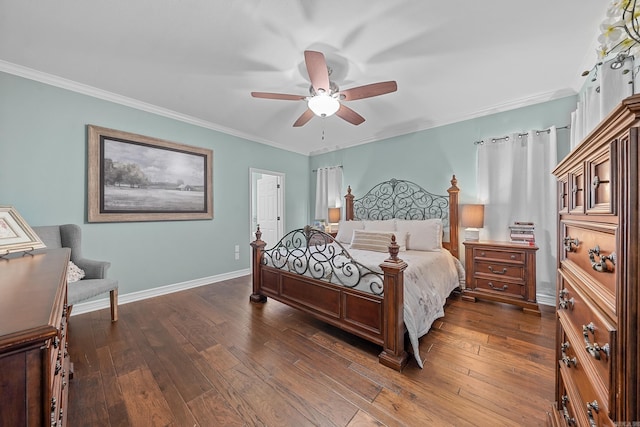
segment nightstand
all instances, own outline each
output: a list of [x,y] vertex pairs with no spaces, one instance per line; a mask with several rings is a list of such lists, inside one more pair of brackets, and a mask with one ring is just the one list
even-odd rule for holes
[[475,302],[477,298],[512,304],[522,307],[525,312],[540,315],[540,311],[536,300],[536,255],[537,247],[519,243],[488,241],[465,241],[465,263],[466,287],[462,295],[463,300]]

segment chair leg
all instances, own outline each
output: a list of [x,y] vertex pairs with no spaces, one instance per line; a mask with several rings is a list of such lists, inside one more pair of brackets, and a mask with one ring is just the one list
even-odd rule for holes
[[118,319],[118,312],[117,308],[118,302],[118,289],[114,289],[110,291],[110,299],[111,317],[111,321],[115,323]]

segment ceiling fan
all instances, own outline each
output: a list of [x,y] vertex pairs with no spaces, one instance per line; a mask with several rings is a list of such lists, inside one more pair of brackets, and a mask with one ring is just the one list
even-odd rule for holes
[[389,81],[370,84],[344,90],[340,90],[338,86],[329,79],[330,70],[327,66],[324,55],[320,52],[308,50],[304,52],[306,66],[311,83],[309,96],[262,92],[251,92],[252,96],[258,98],[299,101],[303,100],[307,102],[308,108],[296,121],[292,126],[299,127],[304,125],[315,115],[322,117],[327,117],[334,114],[352,124],[358,125],[366,121],[362,116],[341,102],[373,97],[397,91],[397,82]]

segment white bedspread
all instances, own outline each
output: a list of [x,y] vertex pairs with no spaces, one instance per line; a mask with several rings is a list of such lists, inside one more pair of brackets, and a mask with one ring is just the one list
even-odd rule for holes
[[[404,273],[404,320],[410,339],[416,361],[422,369],[423,365],[419,352],[419,338],[427,333],[436,319],[444,316],[444,305],[452,290],[461,285],[464,280],[464,268],[459,260],[450,254],[445,248],[438,252],[418,251],[401,251],[398,256],[409,265]],[[349,249],[349,254],[357,261],[375,272],[382,273],[379,265],[389,257],[388,253]],[[369,280],[363,280],[355,288],[367,292],[371,292]],[[333,283],[339,282],[338,277],[327,277]],[[328,273],[330,269],[325,266],[322,270]],[[334,251],[340,252],[335,246]]]
[[[419,353],[419,338],[427,333],[436,319],[444,316],[444,305],[452,290],[461,285],[464,280],[464,268],[461,262],[453,256],[445,248],[438,252],[414,251],[403,251],[397,255],[409,265],[404,273],[404,321],[409,335],[415,358],[419,366],[423,367],[422,360]],[[389,254],[352,249],[348,252],[359,262],[376,271],[381,271],[379,265],[387,258]]]

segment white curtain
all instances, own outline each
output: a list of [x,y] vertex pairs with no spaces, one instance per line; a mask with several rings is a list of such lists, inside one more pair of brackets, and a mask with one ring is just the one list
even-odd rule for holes
[[336,166],[337,167],[317,168],[315,219],[319,220],[323,219],[328,220],[328,209],[331,207],[342,207],[342,180],[343,178],[342,167]]
[[571,116],[571,148],[577,146],[622,100],[634,93],[634,74],[633,69],[640,64],[634,64],[634,58],[628,58],[622,63],[620,68],[612,68],[611,65],[615,63],[616,59],[610,60],[596,66],[587,77],[588,81],[579,95],[576,109]]
[[556,128],[552,127],[547,131],[531,131],[525,134],[511,134],[508,140],[499,139],[479,145],[477,156],[477,185],[480,202],[485,204],[485,212],[484,227],[481,231],[481,239],[509,241],[509,226],[516,221],[532,221],[535,225],[534,233],[537,247],[537,293],[549,296],[555,295],[556,269],[556,240],[557,190],[555,177],[551,173],[557,163],[557,150]]

